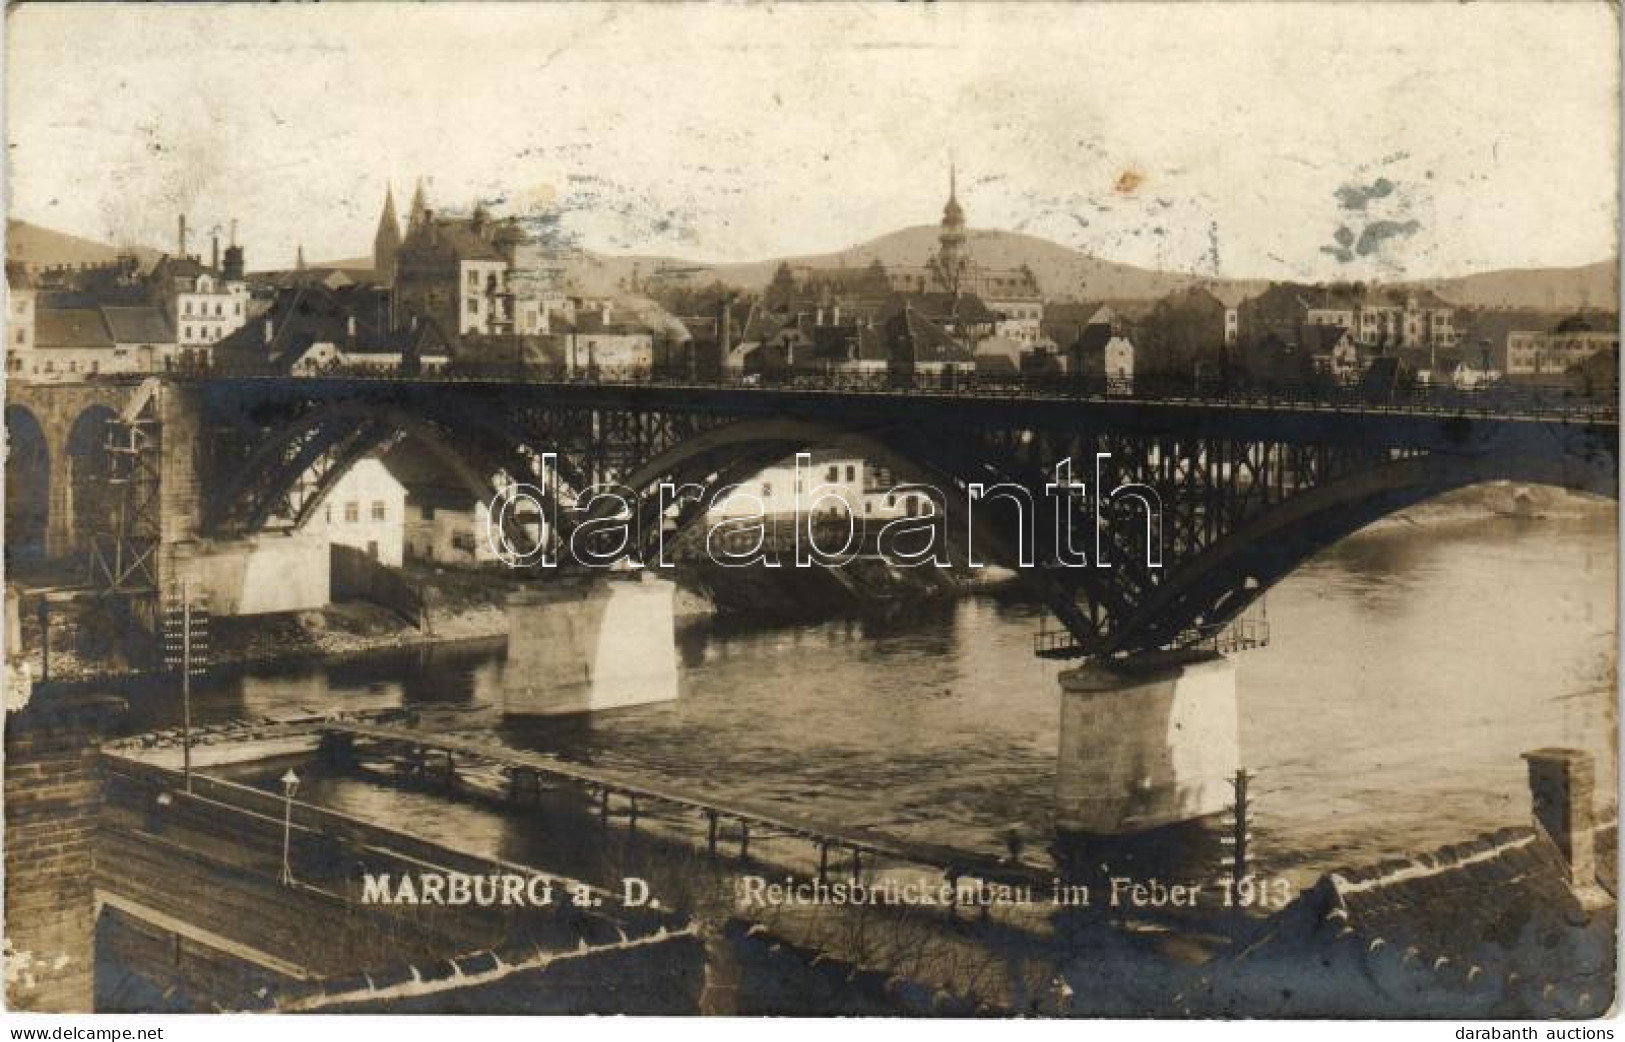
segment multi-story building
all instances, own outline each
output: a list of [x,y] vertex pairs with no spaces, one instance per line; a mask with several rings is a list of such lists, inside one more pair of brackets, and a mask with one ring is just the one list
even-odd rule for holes
[[435,324],[455,351],[465,337],[509,336],[517,333],[515,297],[509,278],[523,234],[514,220],[493,220],[481,205],[467,218],[437,217],[422,203],[421,192],[414,202],[406,235],[395,253],[394,280],[396,323],[416,319]]
[[1456,347],[1461,339],[1455,323],[1456,308],[1430,291],[1409,289],[1383,290],[1354,285],[1306,286],[1282,282],[1241,303],[1237,322],[1240,338],[1256,344],[1271,336],[1289,344],[1297,344],[1302,329],[1321,326],[1341,327],[1350,331],[1357,346],[1369,353],[1448,349]]
[[6,331],[7,372],[15,372],[21,370],[23,360],[32,356],[35,340],[36,293],[32,277],[23,265],[7,261],[6,268],[8,298]]
[[1560,376],[1602,352],[1618,352],[1620,340],[1618,331],[1560,330],[1556,331],[1514,331],[1507,334],[1506,373],[1508,377],[1520,378]]
[[205,267],[198,256],[188,254],[186,219],[182,215],[179,220],[178,254],[160,258],[148,278],[157,303],[164,308],[181,350],[205,355],[208,348],[244,325],[248,318],[249,290],[242,268],[243,255],[233,236],[222,264],[218,235],[214,238],[211,264]]
[[648,373],[654,361],[655,332],[647,324],[629,317],[618,319],[610,302],[603,302],[596,308],[575,310],[572,321],[563,317],[548,319],[549,328],[562,328],[566,322],[570,327],[567,337],[568,368],[572,372],[610,369]]
[[1359,306],[1357,324],[1351,327],[1360,346],[1376,348],[1433,349],[1456,347],[1460,340],[1455,321],[1455,308],[1431,290],[1395,290],[1369,293]]
[[352,547],[365,553],[382,564],[399,567],[403,562],[406,515],[406,489],[378,457],[368,456],[357,461],[334,485],[327,497],[321,517],[321,525],[331,543]]

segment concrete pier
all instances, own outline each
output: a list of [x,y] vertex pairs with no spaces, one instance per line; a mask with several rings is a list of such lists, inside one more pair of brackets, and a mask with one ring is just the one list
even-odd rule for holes
[[165,547],[164,561],[169,590],[183,581],[193,597],[203,597],[216,616],[238,616],[322,609],[330,602],[330,550],[326,536],[307,533],[267,533],[245,538],[225,540],[193,540]]
[[508,653],[504,671],[503,712],[510,715],[551,715],[586,712],[674,700],[678,697],[678,663],[675,643],[674,584],[645,573],[640,577],[592,576],[582,580],[558,582],[510,597]]
[[1061,674],[1062,702],[1056,798],[1058,831],[1114,837],[1189,822],[1224,811],[1232,795],[1230,784],[1239,762],[1234,664],[1221,655],[1204,652],[1165,652],[1119,662],[1090,664]]

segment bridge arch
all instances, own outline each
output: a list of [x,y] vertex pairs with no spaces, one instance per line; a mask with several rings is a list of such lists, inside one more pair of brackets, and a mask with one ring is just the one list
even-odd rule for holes
[[8,404],[5,410],[6,445],[5,472],[5,537],[7,557],[25,559],[42,557],[47,553],[46,540],[50,517],[52,485],[51,449],[43,426],[32,411],[20,405]]
[[[295,529],[304,525],[319,511],[338,482],[360,459],[404,440],[429,457],[438,470],[466,491],[472,501],[489,502],[497,491],[499,474],[513,481],[537,482],[539,455],[502,423],[500,416],[483,419],[458,411],[448,415],[371,401],[343,401],[322,403],[273,430],[233,466],[232,472],[210,498],[207,513],[211,532],[254,532],[279,520]],[[556,473],[574,474],[568,463]]]
[[[554,452],[559,471],[542,504],[565,530],[623,509],[601,500],[588,512],[558,510],[589,485],[606,481],[626,488],[635,511],[633,536],[623,553],[648,561],[662,536],[699,523],[710,504],[686,501],[676,509],[658,499],[662,483],[713,490],[811,447],[849,451],[905,480],[939,488],[950,536],[973,532],[979,559],[1019,567],[1012,536],[1020,530],[1039,550],[1035,563],[1016,572],[1062,622],[1072,642],[1049,650],[1090,656],[1121,655],[1187,643],[1235,618],[1252,600],[1319,550],[1380,516],[1452,488],[1500,477],[1610,492],[1616,451],[1609,420],[1407,409],[1394,412],[1172,402],[1017,400],[988,394],[786,391],[478,382],[371,384],[365,381],[317,380],[287,385],[222,384],[209,397],[249,418],[249,451],[214,461],[212,474],[224,492],[205,513],[220,530],[251,530],[273,516],[294,516],[318,502],[354,458],[404,433],[441,458],[474,496],[490,495],[500,475],[533,484],[541,454]],[[1114,528],[1095,514],[1102,489],[1156,491],[1168,508],[1153,562],[1149,496],[1122,497],[1130,523],[1108,533],[1082,566],[1060,552],[1062,536]],[[970,485],[1010,485],[1027,495],[1027,528],[1009,526],[1020,504],[968,503]],[[1051,501],[1061,460],[1071,460],[1090,493],[1077,503]],[[1105,474],[1086,474],[1100,458],[1111,461]]]
[[1442,453],[1406,457],[1356,471],[1298,493],[1242,522],[1206,549],[1182,562],[1169,581],[1143,600],[1099,652],[1107,655],[1131,643],[1175,639],[1177,626],[1214,627],[1233,621],[1255,600],[1318,554],[1380,519],[1452,491],[1496,481],[1511,481],[1617,498],[1617,485],[1607,470],[1546,454],[1522,452],[1464,456]]
[[[660,539],[678,540],[702,522],[714,491],[739,482],[804,450],[825,449],[848,452],[901,478],[903,484],[928,486],[939,491],[945,515],[943,532],[950,545],[959,545],[961,536],[973,533],[978,555],[1015,572],[1023,584],[1069,625],[1083,624],[1074,597],[1044,569],[1020,568],[1019,548],[1007,536],[1002,516],[991,510],[969,511],[966,487],[976,479],[998,484],[1009,476],[988,458],[975,469],[957,471],[946,461],[929,454],[906,428],[887,425],[845,425],[791,418],[743,419],[704,430],[653,456],[617,483],[637,496],[633,512],[637,524],[629,554],[652,561]],[[658,507],[661,484],[699,486],[707,493],[700,501],[686,503],[674,518],[663,515]],[[588,516],[606,517],[606,509]]]
[[[661,536],[676,538],[705,519],[701,503],[665,517],[656,506],[659,484],[698,484],[709,492],[811,448],[845,450],[904,479],[942,490],[950,540],[973,531],[979,556],[1010,569],[1078,639],[1080,650],[1092,656],[1126,654],[1180,643],[1233,622],[1256,599],[1316,554],[1382,517],[1455,489],[1497,479],[1618,495],[1608,460],[1580,460],[1546,446],[1493,448],[1475,452],[1317,454],[1305,450],[1278,468],[1292,477],[1288,484],[1249,508],[1220,518],[1205,541],[1170,533],[1188,545],[1160,570],[1063,566],[1046,551],[1055,544],[1039,494],[1055,470],[1028,458],[1034,439],[1018,435],[997,439],[955,439],[902,426],[834,424],[790,418],[738,420],[703,431],[650,458],[620,482],[639,499],[633,553],[651,560]],[[1009,537],[1008,517],[968,508],[966,487],[972,482],[1012,483],[1029,489],[1040,506],[1033,521],[1039,552],[1035,567],[1020,567],[1019,549]],[[1126,477],[1155,486],[1162,446],[1142,446]],[[1189,507],[1197,513],[1216,512],[1211,502]],[[1183,522],[1194,530],[1205,519]]]
[[107,481],[110,474],[108,446],[113,426],[119,418],[112,408],[100,403],[89,405],[80,411],[69,428],[62,459],[63,498],[73,552],[85,549],[98,534],[106,532],[114,502],[114,487]]

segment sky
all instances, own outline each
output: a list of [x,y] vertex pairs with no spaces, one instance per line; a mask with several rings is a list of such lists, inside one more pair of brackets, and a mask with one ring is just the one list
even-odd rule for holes
[[1115,261],[1227,277],[1328,279],[1422,277],[1507,267],[1583,264],[1616,254],[1619,52],[1615,12],[1604,3],[1213,3],[1193,4],[678,5],[366,4],[338,6],[28,4],[8,10],[5,78],[10,216],[103,241],[173,248],[177,212],[206,233],[236,218],[251,268],[289,266],[299,243],[310,260],[367,256],[386,186],[401,209],[421,176],[433,207],[451,210],[487,199],[495,210],[553,224],[565,240],[599,251],[732,261],[831,251],[941,216],[951,156],[971,226],[1026,232]]

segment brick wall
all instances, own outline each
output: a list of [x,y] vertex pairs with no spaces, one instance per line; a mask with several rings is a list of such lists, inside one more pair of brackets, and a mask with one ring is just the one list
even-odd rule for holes
[[92,1009],[94,932],[93,894],[94,840],[102,800],[94,741],[98,723],[117,705],[111,700],[50,703],[51,696],[37,693],[28,710],[7,716],[5,742],[5,857],[6,999],[11,1009],[50,1012],[88,1012]]

